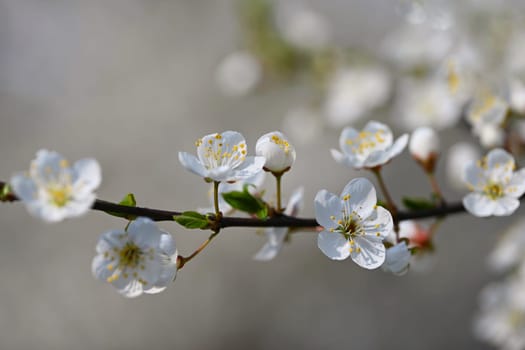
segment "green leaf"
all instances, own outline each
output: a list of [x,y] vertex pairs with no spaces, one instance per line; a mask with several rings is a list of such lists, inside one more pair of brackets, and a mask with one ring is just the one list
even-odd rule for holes
[[175,221],[186,228],[191,229],[205,229],[209,228],[210,224],[207,218],[207,216],[194,211],[186,211],[178,215],[176,215],[173,217]]
[[410,210],[415,211],[429,209],[435,208],[435,204],[434,201],[424,198],[404,197],[402,200],[405,207]]
[[[135,197],[133,193],[128,193],[118,204],[123,206],[136,207],[136,201]],[[138,217],[136,215],[132,215],[128,214],[113,212],[106,212],[109,214],[118,217],[124,218],[128,220],[134,220]]]
[[9,199],[12,195],[11,189],[9,184],[5,183],[0,191],[0,201],[8,201]]
[[268,214],[268,209],[266,203],[262,200],[252,195],[248,190],[249,185],[245,185],[242,191],[233,191],[221,194],[225,201],[233,208],[250,214],[254,214],[261,219],[266,218]]
[[379,206],[383,207],[384,208],[388,208],[388,204],[385,202],[379,199],[378,199],[376,204]]

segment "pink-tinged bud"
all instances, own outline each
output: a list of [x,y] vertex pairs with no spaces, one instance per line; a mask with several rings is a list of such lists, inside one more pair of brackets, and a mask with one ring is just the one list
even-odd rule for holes
[[440,146],[440,141],[438,135],[432,128],[426,127],[418,127],[412,134],[410,139],[409,148],[411,154],[421,165],[427,172],[433,172],[439,154]]

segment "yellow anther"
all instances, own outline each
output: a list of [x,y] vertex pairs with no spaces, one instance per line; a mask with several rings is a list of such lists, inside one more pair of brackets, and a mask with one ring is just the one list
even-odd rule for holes
[[343,196],[343,200],[346,201],[348,201],[349,200],[351,196],[349,194],[345,194],[347,195]]
[[381,233],[380,232],[376,232],[376,236],[379,237],[381,236]]
[[114,268],[113,264],[108,264],[107,266],[107,270],[112,271]]
[[330,217],[330,221],[331,219],[332,221],[336,219],[337,218],[333,215],[331,215]]
[[215,139],[220,140],[218,139],[222,139],[222,136],[220,134],[216,134],[215,137]]
[[60,167],[65,168],[69,167],[69,164],[67,160],[63,159],[60,162]]
[[356,251],[357,253],[361,253],[361,248],[359,247],[357,247]]

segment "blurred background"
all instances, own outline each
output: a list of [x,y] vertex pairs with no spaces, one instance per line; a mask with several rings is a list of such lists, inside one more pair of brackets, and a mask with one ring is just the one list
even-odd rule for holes
[[[293,170],[283,178],[285,198],[297,187],[305,185],[305,204],[301,216],[313,216],[313,199],[319,188],[338,193],[351,178],[370,175],[341,167],[329,155],[329,149],[338,147],[338,138],[343,125],[362,127],[368,118],[386,121],[398,136],[422,124],[441,130],[443,154],[457,141],[469,141],[481,150],[500,143],[498,130],[486,131],[460,120],[474,94],[466,88],[453,98],[442,92],[444,84],[458,93],[457,79],[469,87],[478,86],[480,76],[509,103],[513,101],[503,77],[525,67],[519,35],[523,18],[520,1],[446,1],[420,2],[381,0],[240,1],[224,0],[133,0],[93,1],[0,0],[0,179],[8,180],[15,171],[26,169],[38,148],[56,150],[71,160],[93,156],[102,164],[103,178],[98,197],[118,202],[127,192],[134,192],[140,206],[178,210],[209,206],[208,185],[182,168],[177,159],[177,151],[194,152],[194,140],[213,131],[238,130],[245,136],[252,153],[258,136],[281,128],[296,145],[298,157]],[[510,219],[479,219],[464,214],[448,218],[438,232],[431,266],[398,278],[380,271],[365,271],[351,261],[333,262],[320,252],[314,233],[296,233],[275,260],[264,264],[251,259],[266,240],[256,229],[225,229],[206,251],[180,271],[175,283],[161,294],[129,300],[91,276],[90,265],[100,233],[125,226],[125,221],[98,212],[51,226],[31,217],[19,202],[0,207],[0,349],[341,349],[484,349],[489,347],[475,339],[471,330],[481,288],[496,277],[487,271],[487,256]],[[431,191],[420,169],[406,152],[385,169],[386,182],[397,199],[404,195],[425,195]],[[180,254],[189,255],[207,236],[206,232],[184,230],[173,222],[160,225],[175,236]],[[438,177],[448,200],[459,200],[462,196],[447,179],[444,156],[439,163]],[[274,196],[273,181],[266,179],[267,197]],[[429,87],[431,98],[413,96]]]

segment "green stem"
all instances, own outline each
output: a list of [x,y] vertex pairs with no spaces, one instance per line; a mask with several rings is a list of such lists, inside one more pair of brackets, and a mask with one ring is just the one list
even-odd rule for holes
[[219,186],[220,182],[218,181],[214,181],[214,187],[213,189],[215,213],[217,217],[220,217],[221,215],[219,207],[219,198],[218,200],[219,192]]
[[190,261],[207,247],[208,245],[219,232],[218,231],[212,233],[192,254],[187,257],[185,257],[179,256],[178,261],[178,269],[181,269],[186,263]]
[[277,212],[280,213],[282,212],[281,193],[281,180],[282,174],[275,175],[274,173],[274,175],[276,179],[276,187],[277,205]]
[[440,205],[443,207],[446,204],[443,196],[436,178],[433,172],[427,172],[427,175],[430,181],[431,186],[434,194],[438,200]]

